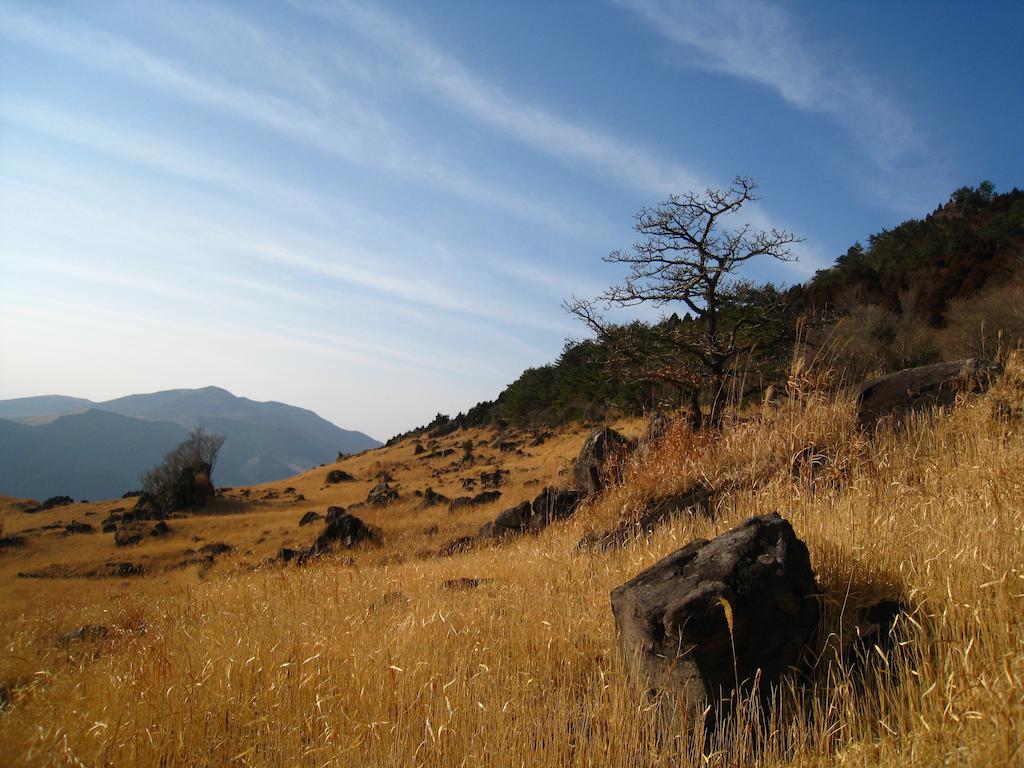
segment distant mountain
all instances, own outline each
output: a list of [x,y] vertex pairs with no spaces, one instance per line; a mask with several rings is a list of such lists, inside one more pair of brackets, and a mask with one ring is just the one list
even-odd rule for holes
[[61,416],[47,423],[34,426],[0,419],[0,488],[4,494],[20,497],[43,499],[55,495],[70,495],[77,499],[112,498],[139,486],[140,475],[148,468],[158,463],[164,455],[188,435],[188,430],[177,424],[166,422],[149,422],[95,409]]
[[219,485],[244,485],[275,481],[334,459],[338,452],[354,453],[381,445],[363,433],[341,429],[308,410],[276,402],[259,403],[213,386],[134,395],[98,403],[74,397],[47,396],[0,401],[0,491],[11,495],[38,498],[61,494],[81,498],[109,498],[138,487],[140,474],[155,464],[197,425],[227,436],[213,477]]
[[84,411],[97,405],[91,401],[86,399],[56,395],[47,396],[27,397],[0,401],[0,418],[7,419],[25,418],[39,416],[49,416]]

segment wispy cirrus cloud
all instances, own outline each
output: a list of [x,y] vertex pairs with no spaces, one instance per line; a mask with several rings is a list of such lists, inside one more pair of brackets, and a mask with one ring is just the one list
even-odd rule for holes
[[[386,172],[435,187],[479,205],[505,211],[555,229],[572,230],[577,226],[555,206],[534,196],[516,192],[459,170],[452,162],[415,150],[385,117],[354,98],[341,98],[339,88],[332,89],[332,101],[329,110],[310,102],[300,102],[289,96],[246,87],[209,73],[192,71],[189,67],[156,54],[120,36],[110,34],[57,13],[33,11],[6,5],[0,6],[4,13],[4,24],[0,26],[0,35],[173,94],[182,99],[224,111],[235,117],[262,125],[297,143],[352,164]],[[259,38],[254,38],[253,45],[266,44]]]
[[295,0],[292,5],[353,29],[376,44],[381,53],[397,61],[406,79],[464,114],[523,144],[552,156],[580,164],[632,187],[660,195],[705,186],[694,171],[646,148],[563,116],[511,94],[496,84],[479,77],[453,56],[444,51],[428,37],[416,32],[400,18],[376,7],[353,0],[326,2],[315,0]]
[[841,125],[875,166],[875,179],[868,182],[876,191],[895,198],[902,195],[877,175],[910,174],[933,183],[942,172],[929,152],[927,135],[904,106],[887,91],[833,50],[820,49],[808,40],[785,9],[764,0],[612,0],[645,20],[656,32],[688,54],[687,65],[750,81],[771,89],[790,106],[802,111],[824,115]]

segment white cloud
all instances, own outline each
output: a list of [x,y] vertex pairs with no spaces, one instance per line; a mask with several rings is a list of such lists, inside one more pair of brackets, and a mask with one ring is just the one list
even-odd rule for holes
[[916,209],[918,194],[907,190],[909,173],[918,186],[933,190],[945,174],[929,153],[927,135],[898,101],[833,50],[820,49],[807,40],[784,9],[763,0],[613,0],[639,15],[659,34],[689,54],[686,64],[752,82],[774,90],[786,103],[799,110],[825,115],[844,127],[875,166],[874,178],[865,183],[876,195],[884,197],[888,203]]
[[292,98],[242,87],[205,73],[194,73],[182,65],[149,52],[127,40],[53,14],[33,13],[5,5],[0,35],[11,38],[174,94],[179,98],[226,111],[236,117],[264,125],[290,140],[355,165],[384,170],[400,177],[431,185],[480,205],[502,210],[558,230],[574,230],[578,225],[555,206],[529,195],[503,189],[459,171],[452,163],[412,150],[384,117],[350,98],[323,113],[313,104],[295,102]]
[[579,162],[630,186],[660,195],[703,186],[692,171],[655,154],[645,148],[620,139],[589,126],[568,120],[540,106],[517,99],[496,85],[481,79],[427,38],[416,33],[398,18],[362,3],[341,0],[329,3],[295,2],[297,6],[351,27],[376,43],[382,53],[396,58],[402,65],[405,76],[422,88],[469,116],[529,146],[559,158]]

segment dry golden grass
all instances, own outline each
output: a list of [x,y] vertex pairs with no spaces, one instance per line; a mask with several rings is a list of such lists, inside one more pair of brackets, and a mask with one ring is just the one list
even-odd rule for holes
[[[53,580],[16,590],[3,572],[2,673],[10,703],[0,717],[0,755],[11,765],[607,766],[732,765],[994,766],[1024,764],[1024,444],[1020,416],[1024,398],[1019,362],[996,390],[945,415],[923,415],[899,430],[883,429],[870,441],[855,428],[851,405],[807,393],[730,425],[719,439],[696,438],[679,427],[628,467],[625,482],[570,520],[538,535],[448,558],[419,558],[415,553],[462,533],[540,487],[517,479],[498,505],[453,519],[443,508],[419,510],[413,502],[366,515],[383,528],[389,544],[359,552],[354,566],[327,559],[302,568],[261,566],[241,554],[201,578],[189,570],[130,580]],[[750,516],[780,511],[809,545],[813,565],[827,594],[825,629],[818,668],[785,692],[767,720],[742,718],[708,746],[685,729],[665,730],[657,707],[629,681],[615,647],[608,591],[695,536],[710,537]],[[719,495],[715,518],[680,518],[624,549],[601,554],[576,553],[580,535],[629,517],[644,501],[698,481],[731,490]],[[899,622],[900,652],[858,676],[829,661],[852,607],[878,594],[903,596],[914,610]],[[310,504],[269,503],[237,517],[266,516],[252,528],[293,531],[300,512],[370,487],[321,489],[321,470],[291,481]],[[566,432],[532,457],[516,458],[522,477],[555,479],[582,436]],[[381,455],[397,466],[412,462],[411,444],[347,461],[361,479]],[[90,622],[111,627],[106,637],[55,647],[57,634]],[[445,590],[442,582],[459,577],[489,579],[475,589]],[[431,480],[436,489],[453,496],[456,473]],[[210,527],[230,516],[171,522]],[[408,490],[426,485],[427,474],[401,480]],[[433,538],[421,532],[432,522],[445,530]],[[57,549],[23,555],[46,561]],[[20,518],[6,514],[8,534]]]

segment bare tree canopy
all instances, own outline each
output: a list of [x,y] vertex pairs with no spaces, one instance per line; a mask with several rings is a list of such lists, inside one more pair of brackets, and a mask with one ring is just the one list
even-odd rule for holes
[[220,451],[225,441],[225,436],[208,432],[202,427],[195,427],[188,438],[167,454],[159,465],[148,471],[142,478],[143,490],[151,495],[156,503],[166,512],[202,505],[212,492],[212,474]]
[[[709,422],[720,424],[727,379],[740,373],[736,363],[760,347],[776,344],[787,334],[780,294],[771,285],[759,286],[735,276],[741,265],[761,256],[783,261],[795,260],[789,247],[802,239],[785,230],[754,231],[748,223],[729,230],[725,221],[747,204],[756,200],[756,183],[748,177],[737,177],[728,189],[673,195],[654,208],[643,208],[636,216],[635,230],[644,237],[629,251],[613,251],[603,260],[627,265],[628,271],[623,283],[612,286],[593,300],[573,297],[563,306],[580,319],[601,339],[617,346],[623,356],[634,358],[650,353],[667,366],[666,349],[676,356],[683,352],[702,374],[693,385],[693,405],[699,411],[698,395],[702,389],[710,402]],[[688,312],[686,319],[659,324],[658,342],[652,343],[648,332],[647,347],[637,347],[635,334],[626,332],[632,326],[617,326],[606,321],[597,309],[602,302],[606,308],[634,306],[647,303],[660,307],[680,303]]]

